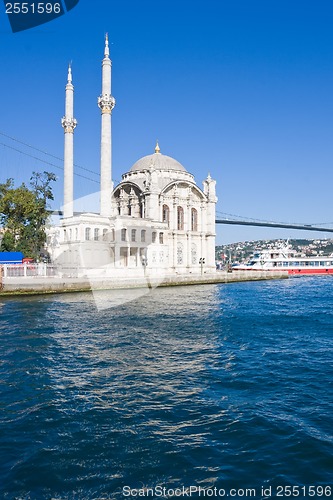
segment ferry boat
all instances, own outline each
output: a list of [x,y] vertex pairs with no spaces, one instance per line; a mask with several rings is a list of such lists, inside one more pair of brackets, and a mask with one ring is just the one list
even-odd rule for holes
[[236,264],[232,266],[232,270],[239,271],[249,270],[254,271],[268,271],[277,272],[286,271],[291,275],[314,275],[333,274],[333,253],[329,256],[300,256],[302,257],[296,256],[296,251],[291,248],[289,244],[285,244],[280,246],[272,248],[264,249],[253,254],[248,261],[242,264]]

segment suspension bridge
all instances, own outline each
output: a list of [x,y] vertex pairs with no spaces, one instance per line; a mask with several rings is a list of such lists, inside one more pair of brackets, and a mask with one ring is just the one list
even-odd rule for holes
[[[265,227],[280,228],[301,230],[333,233],[333,227],[324,227],[326,223],[318,224],[289,223],[281,222],[266,221],[247,218],[242,218],[239,216],[217,212],[216,224],[228,224],[232,225],[253,226]],[[333,223],[328,223],[332,225]]]

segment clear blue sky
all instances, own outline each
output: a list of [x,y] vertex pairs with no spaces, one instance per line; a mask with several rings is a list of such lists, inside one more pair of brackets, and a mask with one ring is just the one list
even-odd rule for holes
[[[117,102],[113,115],[113,177],[117,182],[137,159],[152,152],[158,137],[162,153],[175,157],[194,175],[199,186],[209,171],[217,181],[218,211],[272,221],[315,223],[332,223],[333,144],[333,1],[263,0],[152,1],[148,0],[80,0],[78,6],[64,16],[40,27],[12,35],[2,2],[0,8],[0,59],[1,69],[0,92],[0,131],[57,156],[63,156],[63,131],[59,122],[64,113],[64,89],[68,62],[72,60],[75,91],[75,116],[79,123],[75,133],[75,163],[99,173],[100,114],[96,101],[101,89],[101,60],[103,56],[104,33],[109,32],[113,65],[113,94]],[[29,178],[32,170],[52,170],[59,176],[55,192],[58,207],[62,202],[62,172],[0,144],[0,182],[11,175],[18,183]],[[217,243],[225,243],[249,239],[291,237],[328,237],[330,233],[320,233],[225,226],[218,226]],[[78,176],[75,180],[75,197],[94,192],[98,184]],[[0,141],[59,165],[59,161],[27,148],[0,135]],[[98,176],[78,170],[82,174],[97,180]]]

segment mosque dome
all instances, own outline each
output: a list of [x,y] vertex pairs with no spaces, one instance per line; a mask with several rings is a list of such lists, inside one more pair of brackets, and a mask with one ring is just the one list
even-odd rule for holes
[[131,168],[130,172],[146,170],[152,167],[158,170],[170,171],[168,170],[186,172],[186,169],[178,161],[171,157],[160,153],[160,148],[157,142],[155,149],[155,153],[150,155],[145,156],[138,160]]

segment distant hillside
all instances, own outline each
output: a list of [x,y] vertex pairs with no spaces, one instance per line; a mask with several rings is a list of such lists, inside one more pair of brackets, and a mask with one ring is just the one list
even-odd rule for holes
[[[222,261],[226,260],[234,262],[241,262],[245,260],[256,250],[272,247],[286,240],[259,240],[255,241],[251,241],[239,242],[227,245],[222,245],[216,246],[216,261]],[[305,255],[309,256],[314,255],[329,255],[333,253],[333,239],[290,239],[289,244],[297,251],[300,256]]]

